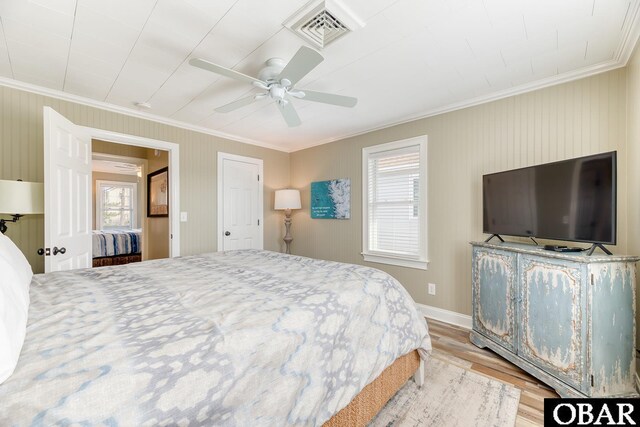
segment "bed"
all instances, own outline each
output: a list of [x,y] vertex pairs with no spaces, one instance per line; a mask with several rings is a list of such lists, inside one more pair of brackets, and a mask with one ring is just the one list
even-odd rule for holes
[[141,261],[142,233],[142,229],[134,229],[130,230],[94,230],[92,235],[93,257],[93,267],[128,264],[128,263]]
[[120,266],[33,275],[30,288],[31,303],[25,341],[15,371],[0,387],[0,425],[100,424],[117,425],[353,425],[366,423],[413,372],[432,349],[426,323],[403,287],[392,277],[376,269],[257,250],[242,250],[142,262]]

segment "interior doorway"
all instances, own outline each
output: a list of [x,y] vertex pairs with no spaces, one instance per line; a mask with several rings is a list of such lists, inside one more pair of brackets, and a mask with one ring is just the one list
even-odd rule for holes
[[[168,168],[168,152],[164,150],[156,150],[119,144],[98,140],[92,140],[92,186],[93,234],[92,238],[93,250],[93,267],[127,264],[144,260],[165,258],[169,257],[170,233],[168,217],[149,215],[147,209],[148,188],[147,177],[157,171]],[[168,198],[164,196],[165,204]],[[166,195],[167,188],[163,188]]]
[[[163,254],[157,257],[174,257],[180,255],[179,202],[179,149],[178,144],[76,125],[49,107],[44,107],[45,149],[45,256],[45,272],[90,267],[92,263],[92,241],[94,214],[92,203],[92,149],[93,141],[107,141],[112,144],[125,145],[162,152],[166,163],[165,185],[166,199],[165,214],[161,216],[168,232],[169,243]],[[148,159],[147,168],[156,166]]]

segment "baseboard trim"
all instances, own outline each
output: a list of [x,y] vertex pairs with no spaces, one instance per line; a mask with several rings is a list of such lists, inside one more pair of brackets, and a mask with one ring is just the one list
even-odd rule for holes
[[468,329],[472,329],[472,320],[471,316],[440,308],[418,303],[416,305],[420,312],[425,316],[436,320],[454,325]]

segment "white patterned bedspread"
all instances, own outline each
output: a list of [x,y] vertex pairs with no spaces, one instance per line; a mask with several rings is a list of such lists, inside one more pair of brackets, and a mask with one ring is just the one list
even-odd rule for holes
[[423,358],[431,347],[426,322],[403,287],[392,277],[376,269],[256,250],[225,252],[93,269],[35,275],[32,284],[27,337],[14,375],[0,386],[0,425],[98,425],[121,426],[158,425],[206,425],[255,426],[320,425],[338,411],[398,357],[418,348]]

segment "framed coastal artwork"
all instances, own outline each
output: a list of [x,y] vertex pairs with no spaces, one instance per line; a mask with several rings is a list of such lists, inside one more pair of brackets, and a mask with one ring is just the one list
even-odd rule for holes
[[342,179],[338,179],[325,181],[311,182],[311,218],[318,219],[350,219],[350,205],[351,187],[349,177]]
[[169,203],[168,188],[168,167],[165,167],[147,175],[147,217],[168,217]]

